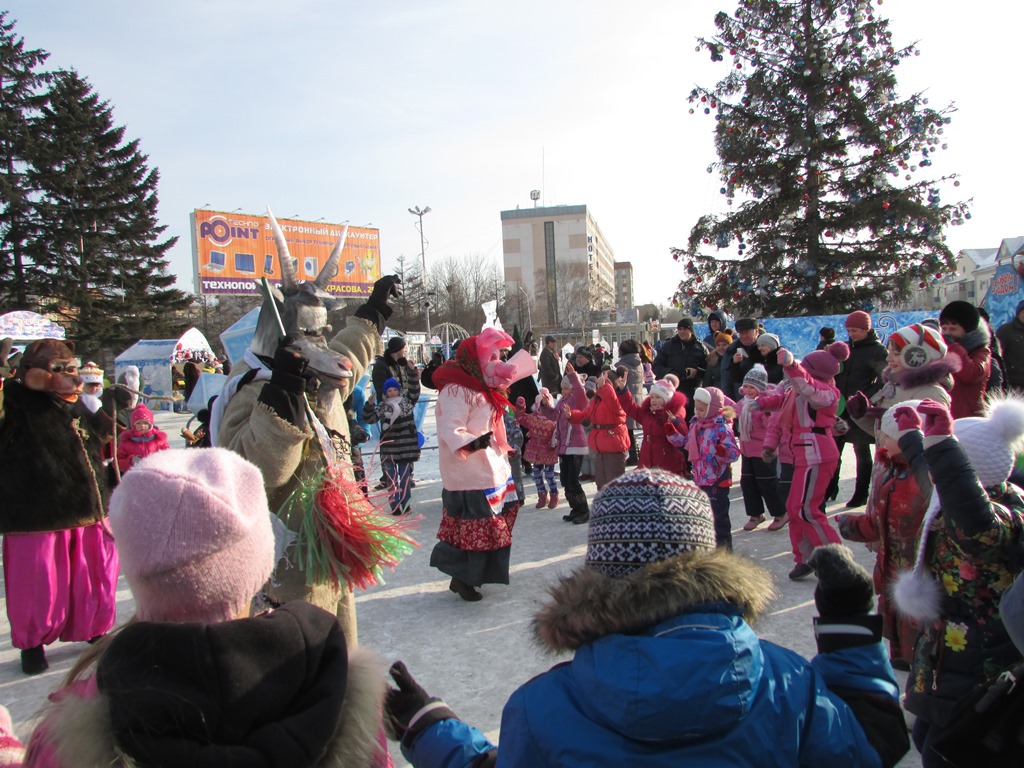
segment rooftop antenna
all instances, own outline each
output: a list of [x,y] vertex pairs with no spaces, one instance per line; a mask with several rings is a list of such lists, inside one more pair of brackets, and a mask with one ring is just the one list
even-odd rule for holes
[[537,202],[540,198],[541,194],[540,190],[535,190],[530,191],[530,198],[534,204],[534,208],[538,207],[537,206]]

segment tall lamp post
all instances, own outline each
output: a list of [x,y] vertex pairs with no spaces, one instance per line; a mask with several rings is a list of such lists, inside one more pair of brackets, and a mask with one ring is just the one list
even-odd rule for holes
[[426,298],[424,304],[426,312],[426,332],[428,349],[430,346],[431,333],[430,324],[430,311],[429,290],[427,290],[427,273],[425,255],[425,241],[423,227],[423,216],[431,211],[431,207],[425,206],[422,210],[418,205],[407,210],[412,214],[418,217],[418,225],[421,242],[421,254],[423,274],[423,284]]

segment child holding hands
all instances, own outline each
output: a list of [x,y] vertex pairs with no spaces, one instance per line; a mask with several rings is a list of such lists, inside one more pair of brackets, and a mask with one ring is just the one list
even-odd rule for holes
[[526,400],[522,397],[517,398],[516,405],[517,414],[516,419],[519,425],[526,428],[528,435],[523,453],[523,459],[532,465],[532,472],[538,495],[537,509],[547,508],[554,509],[559,503],[558,487],[554,477],[554,465],[556,461],[558,440],[556,433],[556,417],[553,399],[547,387],[542,387],[535,400],[534,410],[531,414],[526,411]]

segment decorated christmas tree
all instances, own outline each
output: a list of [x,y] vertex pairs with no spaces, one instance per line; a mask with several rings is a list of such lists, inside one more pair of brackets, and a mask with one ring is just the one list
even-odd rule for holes
[[955,108],[931,109],[922,93],[899,98],[895,70],[903,59],[919,54],[914,44],[895,49],[887,20],[879,17],[869,0],[742,0],[733,16],[721,11],[715,16],[716,36],[700,40],[697,49],[729,67],[729,73],[712,88],[697,87],[690,93],[691,112],[713,117],[718,160],[707,171],[719,175],[727,212],[702,216],[693,227],[686,247],[671,250],[686,272],[674,299],[681,308],[697,316],[721,305],[735,314],[765,317],[841,313],[904,302],[913,292],[955,270],[955,258],[944,242],[942,227],[969,219],[968,202],[941,204],[940,189],[959,185],[955,174],[927,179],[935,154],[945,148],[943,133]]

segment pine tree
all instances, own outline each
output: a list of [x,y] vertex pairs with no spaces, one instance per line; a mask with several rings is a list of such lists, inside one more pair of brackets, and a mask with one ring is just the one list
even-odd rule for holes
[[35,202],[38,196],[26,174],[36,146],[34,124],[47,99],[46,88],[50,74],[39,70],[50,55],[42,50],[27,50],[23,38],[14,33],[14,21],[9,21],[7,11],[0,13],[0,237],[0,307],[6,309],[34,309],[34,296],[40,288],[35,267],[26,254],[26,243],[38,235],[38,219]]
[[140,153],[138,140],[124,142],[125,127],[114,126],[110,105],[100,100],[87,81],[73,71],[55,73],[48,105],[43,109],[37,130],[42,145],[30,174],[43,197],[39,204],[41,231],[32,251],[38,263],[47,265],[50,284],[42,307],[63,320],[70,337],[93,348],[112,347],[118,350],[138,339],[177,335],[184,327],[176,314],[190,305],[188,296],[173,287],[174,277],[167,272],[166,253],[177,238],[159,239],[166,228],[157,223],[157,170],[148,168],[146,156]]
[[942,134],[953,110],[952,104],[937,112],[919,92],[901,100],[896,93],[895,67],[918,52],[914,45],[894,49],[887,19],[878,17],[869,0],[741,0],[734,17],[720,11],[715,18],[716,36],[699,40],[698,50],[708,50],[713,61],[731,61],[731,72],[712,89],[696,87],[688,99],[698,110],[715,117],[715,143],[719,160],[707,169],[722,178],[721,194],[734,211],[702,216],[692,229],[686,249],[672,249],[687,273],[674,298],[678,305],[696,314],[724,305],[737,315],[770,316],[842,313],[907,300],[912,290],[955,270],[955,258],[943,241],[942,227],[969,219],[968,202],[941,205],[939,188],[956,179],[955,173],[934,180],[922,179],[944,141]]

